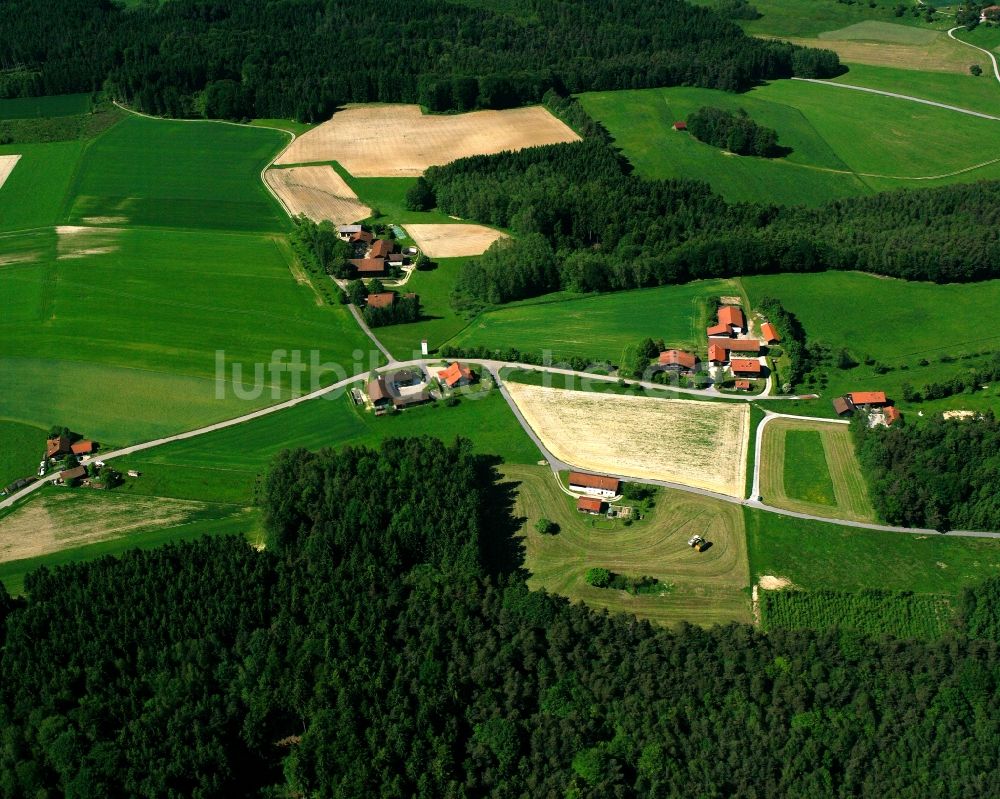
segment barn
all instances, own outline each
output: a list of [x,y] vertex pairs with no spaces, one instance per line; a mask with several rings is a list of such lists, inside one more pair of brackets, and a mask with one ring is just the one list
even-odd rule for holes
[[601,496],[614,496],[619,493],[621,481],[616,478],[602,475],[597,475],[575,471],[571,471],[569,477],[569,488],[574,491]]

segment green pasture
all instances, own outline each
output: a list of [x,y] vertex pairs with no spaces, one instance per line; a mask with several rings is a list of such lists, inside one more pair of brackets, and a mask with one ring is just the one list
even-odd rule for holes
[[787,495],[792,498],[814,503],[834,505],[836,501],[833,485],[823,448],[821,434],[814,430],[788,430],[785,436],[784,461],[784,488]]
[[66,218],[76,224],[123,224],[179,228],[282,232],[289,224],[278,203],[267,193],[258,173],[287,142],[287,137],[277,131],[205,121],[195,122],[156,120],[133,115],[121,122],[89,146],[71,187],[71,199],[65,207]]
[[315,449],[353,444],[375,446],[385,438],[428,435],[450,442],[458,435],[470,438],[479,452],[497,454],[510,463],[536,463],[542,456],[524,432],[497,391],[481,396],[475,394],[461,395],[458,406],[432,405],[413,408],[394,415],[379,417],[353,405],[349,396],[340,395],[313,400],[241,425],[150,450],[119,461],[119,468],[141,469],[143,477],[127,484],[122,490],[152,495],[244,504],[250,500],[254,479],[266,471],[274,455],[283,449],[300,447]]
[[467,257],[437,259],[435,269],[428,271],[415,271],[401,291],[411,291],[419,294],[421,306],[421,320],[414,323],[388,326],[377,329],[376,334],[395,357],[405,359],[420,353],[420,340],[427,338],[431,352],[457,334],[468,324],[468,320],[457,314],[451,306],[450,297],[459,271],[465,263],[474,259]]
[[873,8],[869,2],[841,3],[834,0],[756,0],[752,3],[762,15],[760,19],[738,22],[749,34],[766,36],[814,38],[826,32],[857,26],[871,26],[875,29],[885,26],[913,28],[921,33],[945,26],[941,21],[930,26],[919,17],[912,17],[908,11],[903,17],[895,17],[894,10],[897,3],[892,0],[876,0]]
[[35,475],[40,461],[45,449],[45,440],[48,429],[16,422],[0,418],[0,489],[19,478]]
[[870,588],[938,595],[956,598],[964,588],[1000,573],[1000,540],[964,538],[938,534],[921,535],[874,531],[800,519],[744,508],[748,538],[751,580],[755,582],[764,575],[786,578],[796,587],[807,591],[824,590],[855,592]]
[[[994,115],[1000,117],[1000,84],[987,74],[977,77],[968,74],[921,71],[855,64],[850,64],[848,72],[829,82],[861,86],[886,91],[900,93]],[[970,50],[970,64],[974,62],[975,53]]]
[[[976,46],[992,51],[996,54],[1000,54],[1000,26],[994,25],[980,25],[971,31],[957,31],[955,35],[960,39]],[[984,76],[991,75],[991,64],[985,54],[979,54],[981,58],[981,65],[984,71]],[[968,54],[973,57],[970,63],[975,62],[977,54],[969,49]]]
[[414,177],[383,177],[359,178],[352,175],[337,162],[329,162],[344,179],[364,204],[373,209],[372,221],[392,224],[421,223],[448,224],[458,221],[436,209],[428,211],[411,211],[406,208],[405,195],[418,179]]
[[[17,154],[22,156],[0,189],[0,231],[20,230],[55,224],[62,220],[62,210],[74,172],[84,149],[83,141],[67,141],[53,143],[0,145],[0,155]],[[5,246],[0,235],[0,249]]]
[[[821,392],[824,399],[792,412],[833,416],[829,399],[849,391],[884,390],[905,413],[932,413],[940,410],[1000,408],[1000,386],[991,386],[974,394],[961,395],[933,402],[909,405],[901,399],[901,386],[906,381],[918,389],[927,383],[940,382],[974,366],[1000,348],[1000,333],[970,325],[970,320],[988,318],[1000,300],[1000,281],[943,285],[883,278],[860,273],[827,272],[814,274],[777,275],[742,278],[741,283],[752,304],[764,296],[776,297],[801,321],[809,341],[822,343],[836,354],[845,347],[860,365],[846,371],[831,365],[818,370],[829,379],[826,388],[814,383],[803,387]],[[892,369],[883,375],[863,363],[866,355]]]
[[36,118],[55,117],[75,115],[86,113],[92,109],[91,96],[88,92],[79,94],[57,95],[39,97],[0,99],[0,119]]
[[555,359],[577,356],[618,361],[626,345],[635,344],[645,338],[663,339],[668,346],[704,349],[708,311],[720,296],[743,294],[737,282],[730,280],[705,280],[688,284],[507,306],[478,316],[448,344],[463,347],[517,348],[526,353],[551,352]]
[[[912,179],[945,175],[989,160],[991,152],[982,145],[998,135],[1000,123],[904,100],[803,82],[777,81],[738,95],[708,89],[676,88],[588,93],[579,97],[588,112],[608,127],[615,140],[640,173],[651,177],[703,179],[730,200],[769,200],[786,204],[816,204],[833,199],[906,186],[917,187],[1000,177],[1000,163],[936,180]],[[780,144],[792,150],[785,158],[736,157],[672,129],[672,124],[704,105],[746,110],[758,123],[777,130]]]

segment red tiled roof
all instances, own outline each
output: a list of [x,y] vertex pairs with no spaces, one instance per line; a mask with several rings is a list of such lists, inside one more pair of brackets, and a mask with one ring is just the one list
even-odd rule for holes
[[731,334],[731,327],[727,324],[720,323],[707,328],[707,336],[727,336]]
[[886,408],[886,421],[888,425],[890,425],[897,421],[901,419],[901,414],[895,406],[891,406]]
[[718,309],[718,320],[720,324],[726,324],[741,328],[745,328],[745,320],[742,310],[736,306],[723,306]]
[[734,374],[738,373],[751,374],[760,374],[762,370],[762,365],[757,359],[731,359],[730,366]]
[[708,355],[710,362],[717,363],[723,363],[726,359],[726,350],[722,345],[713,343],[708,347]]
[[387,256],[394,252],[395,248],[395,244],[389,240],[380,239],[375,241],[374,242],[368,257],[373,258],[379,258]]
[[59,477],[63,480],[73,480],[85,476],[87,472],[86,468],[82,466],[78,466],[71,469],[60,472]]
[[738,339],[710,338],[709,344],[716,344],[731,352],[749,352],[756,353],[760,351],[760,341],[749,339]]
[[72,453],[77,455],[84,454],[89,454],[93,452],[94,448],[94,442],[89,440],[82,440],[75,443],[71,446]]
[[669,365],[680,366],[687,369],[694,369],[696,364],[696,356],[691,353],[674,349],[664,351],[659,354],[659,364],[664,366]]
[[351,242],[356,242],[360,241],[365,243],[369,243],[373,241],[373,234],[367,231],[359,231],[351,234],[350,239]]
[[355,267],[359,274],[363,274],[384,273],[386,265],[384,259],[380,258],[366,258],[362,259],[350,259],[349,262]]
[[438,372],[439,377],[450,387],[453,387],[463,380],[470,381],[473,374],[468,367],[462,365],[457,362],[453,362],[449,367]]
[[367,298],[367,306],[374,308],[383,308],[391,306],[395,300],[395,294],[392,292],[378,292],[380,293],[369,294]]
[[736,380],[734,385],[737,390],[750,390],[752,385],[749,380]]
[[580,497],[577,502],[577,510],[596,513],[600,513],[604,504],[600,499],[588,497]]
[[673,125],[674,130],[687,130],[687,125],[685,121],[676,121]]
[[69,439],[63,435],[58,437],[47,439],[46,452],[46,458],[51,457],[55,455],[67,453],[71,452],[71,447]]
[[761,330],[763,338],[768,344],[780,342],[781,338],[776,329],[771,323],[766,322],[761,325]]
[[608,476],[588,474],[576,471],[571,471],[569,477],[569,484],[589,488],[618,491],[621,482],[616,478]]
[[871,391],[867,392],[852,392],[848,395],[855,405],[883,405],[887,403],[886,393],[878,391]]

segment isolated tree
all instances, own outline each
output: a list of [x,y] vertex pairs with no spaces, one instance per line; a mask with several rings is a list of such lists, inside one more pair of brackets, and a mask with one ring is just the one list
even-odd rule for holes
[[605,588],[611,583],[611,574],[609,570],[604,568],[591,568],[586,572],[585,579],[588,584],[600,588]]
[[559,525],[546,518],[540,518],[535,525],[535,529],[539,534],[548,535],[556,534],[559,530]]
[[981,76],[983,71],[979,64],[972,64],[969,68],[971,75],[976,76]]
[[363,282],[359,278],[349,282],[346,287],[347,296],[350,302],[356,306],[360,306],[364,305],[368,292]]

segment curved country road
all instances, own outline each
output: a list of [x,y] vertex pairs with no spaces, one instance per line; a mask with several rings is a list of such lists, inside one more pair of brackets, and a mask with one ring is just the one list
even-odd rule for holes
[[1000,83],[1000,67],[994,54],[990,51],[959,39],[954,34],[955,31],[965,29],[964,26],[957,26],[947,31],[948,36],[955,41],[986,54],[992,62],[995,79]]
[[[849,90],[865,92],[919,103],[989,120],[1000,121],[1000,116],[992,115],[977,111],[909,95],[848,84],[833,82],[826,79],[803,78],[793,77],[792,80],[839,88]],[[954,39],[963,44],[969,44],[958,39]],[[967,45],[976,49],[982,49],[971,45]],[[993,59],[993,55],[984,50],[989,55]],[[998,72],[998,80],[1000,80],[1000,72]],[[994,65],[996,68],[996,62],[994,58]]]

